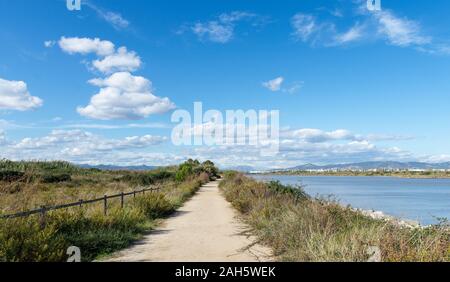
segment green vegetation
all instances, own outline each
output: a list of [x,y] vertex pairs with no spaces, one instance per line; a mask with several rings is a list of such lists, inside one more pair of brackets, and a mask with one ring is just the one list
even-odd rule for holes
[[124,210],[120,206],[120,199],[108,201],[108,215],[104,215],[102,203],[49,212],[44,219],[37,215],[16,219],[0,219],[0,261],[24,261],[28,262],[45,261],[63,261],[67,259],[66,251],[69,246],[76,246],[81,249],[83,261],[92,261],[100,256],[108,254],[126,247],[156,225],[159,219],[169,215],[178,208],[198,190],[200,186],[216,176],[205,166],[196,166],[181,180],[175,180],[175,176],[184,169],[182,165],[150,171],[133,172],[129,171],[103,171],[96,169],[83,169],[65,162],[13,162],[4,160],[0,162],[0,197],[1,215],[32,209],[43,205],[47,206],[97,198],[102,196],[132,191],[143,187],[158,187],[160,190],[142,195],[126,198]]
[[326,171],[322,172],[318,171],[303,171],[280,171],[271,173],[269,174],[284,175],[289,175],[312,176],[378,176],[408,178],[450,178],[450,171],[406,171],[408,170],[396,171],[383,170],[375,171],[352,171],[348,170],[344,171]]
[[450,232],[447,223],[426,228],[403,228],[390,222],[373,219],[353,210],[349,207],[342,207],[337,203],[308,197],[300,187],[284,186],[278,182],[266,183],[259,182],[234,172],[228,172],[220,186],[226,198],[242,215],[243,219],[252,228],[248,232],[256,235],[260,242],[272,248],[277,259],[284,261],[367,261],[370,256],[368,252],[369,247],[376,246],[380,248],[383,261],[396,261],[400,262],[409,261],[450,261]]
[[182,164],[180,166],[177,172],[175,177],[177,181],[183,181],[190,175],[194,173],[194,174],[198,174],[204,172],[211,176],[212,180],[213,178],[217,178],[219,177],[218,173],[218,169],[215,167],[214,163],[208,160],[201,164],[198,160],[194,160],[190,159],[189,160]]

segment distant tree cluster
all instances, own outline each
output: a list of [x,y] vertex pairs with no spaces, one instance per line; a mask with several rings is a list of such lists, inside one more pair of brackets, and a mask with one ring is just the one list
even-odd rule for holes
[[212,161],[208,160],[202,163],[197,160],[188,159],[189,160],[180,165],[179,165],[178,169],[176,173],[176,181],[183,181],[192,176],[197,176],[203,173],[208,174],[209,178],[212,179],[219,178],[219,170]]

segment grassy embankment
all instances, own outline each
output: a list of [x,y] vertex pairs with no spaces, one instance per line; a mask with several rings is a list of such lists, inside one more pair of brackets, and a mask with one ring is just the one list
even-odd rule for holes
[[380,248],[383,261],[393,262],[416,261],[450,261],[450,232],[446,223],[436,226],[415,229],[403,228],[385,221],[372,219],[352,210],[341,206],[337,203],[311,198],[305,194],[300,187],[283,186],[278,182],[262,183],[230,171],[220,185],[226,198],[242,215],[243,219],[251,228],[250,233],[256,235],[260,242],[272,248],[277,259],[284,261],[367,261],[370,256],[368,252],[369,247],[375,246]]
[[69,246],[76,246],[81,249],[83,261],[89,261],[123,248],[127,246],[157,224],[158,220],[173,212],[195,193],[202,184],[209,181],[217,171],[212,163],[201,164],[195,161],[190,161],[179,166],[144,172],[118,171],[102,171],[95,169],[83,169],[65,162],[20,162],[0,161],[0,213],[7,214],[39,207],[91,199],[123,192],[128,192],[140,188],[158,187],[162,189],[142,196],[126,198],[124,210],[120,208],[120,199],[109,201],[108,215],[104,216],[102,203],[50,212],[46,216],[44,226],[38,215],[20,219],[0,219],[0,261],[63,261],[67,259],[66,251]]
[[285,171],[281,172],[274,172],[269,174],[282,175],[287,175],[310,176],[371,176],[388,177],[411,178],[423,178],[427,179],[446,178],[450,178],[450,172],[436,171],[422,171],[424,172],[416,171],[383,171],[369,172],[347,171],[341,171],[335,172],[329,171],[323,172],[301,171]]

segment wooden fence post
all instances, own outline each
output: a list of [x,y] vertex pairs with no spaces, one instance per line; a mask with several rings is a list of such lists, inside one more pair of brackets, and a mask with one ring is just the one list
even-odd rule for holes
[[104,198],[104,215],[107,216],[107,195],[105,195]]
[[40,225],[42,229],[45,228],[46,222],[46,208],[45,206],[41,206],[40,223]]
[[124,194],[122,191],[121,196],[121,207],[123,210],[124,206]]

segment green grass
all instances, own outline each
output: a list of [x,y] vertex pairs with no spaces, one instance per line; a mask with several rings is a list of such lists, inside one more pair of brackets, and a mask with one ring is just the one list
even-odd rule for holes
[[343,207],[337,203],[309,198],[299,187],[284,186],[277,182],[267,184],[255,181],[237,173],[228,173],[220,186],[227,200],[231,202],[234,207],[239,210],[244,220],[252,228],[248,231],[257,237],[260,242],[272,248],[276,258],[281,261],[367,261],[369,257],[368,247],[375,246],[380,248],[383,261],[412,261],[416,262],[433,261],[450,261],[450,234],[448,226],[442,225],[415,229],[403,228],[388,222],[373,219],[356,212],[349,207]]

